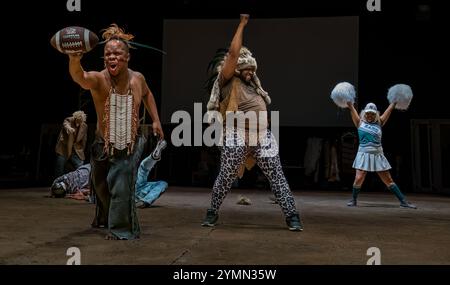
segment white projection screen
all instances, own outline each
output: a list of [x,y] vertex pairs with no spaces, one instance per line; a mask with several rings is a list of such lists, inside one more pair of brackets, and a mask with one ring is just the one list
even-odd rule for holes
[[[328,17],[277,19],[251,19],[245,29],[243,42],[252,52],[258,63],[257,73],[265,89],[273,99],[268,111],[279,111],[280,126],[301,126],[342,127],[351,126],[349,111],[341,112],[330,98],[330,92],[337,83],[346,81],[358,86],[358,30],[359,18],[353,17]],[[194,102],[202,102],[204,113],[208,96],[204,88],[207,66],[218,48],[229,46],[239,20],[229,20],[197,19],[193,20],[179,19],[169,19],[164,21],[163,48],[167,53],[163,60],[161,121],[168,124],[174,111],[185,110],[193,116]]]

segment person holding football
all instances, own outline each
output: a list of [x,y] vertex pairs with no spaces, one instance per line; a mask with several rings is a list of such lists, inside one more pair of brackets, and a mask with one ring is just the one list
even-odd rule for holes
[[142,102],[151,116],[154,135],[158,135],[161,141],[164,137],[154,97],[142,74],[129,68],[130,54],[129,50],[130,42],[134,36],[125,32],[115,24],[111,26],[104,30],[102,36],[105,42],[104,51],[104,69],[100,71],[85,71],[81,64],[82,53],[69,54],[69,69],[72,79],[83,88],[90,91],[94,102],[97,118],[97,125],[95,138],[91,151],[91,164],[92,168],[91,179],[91,186],[96,198],[96,209],[95,216],[92,226],[108,228],[109,232],[106,239],[123,240],[140,238],[140,227],[136,213],[135,198],[135,184],[137,171],[146,138],[139,132],[139,108]]

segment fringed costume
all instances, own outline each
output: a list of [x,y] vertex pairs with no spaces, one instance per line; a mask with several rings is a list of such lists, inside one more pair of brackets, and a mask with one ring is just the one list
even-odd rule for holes
[[[220,172],[213,186],[211,205],[207,215],[217,215],[221,205],[236,178],[242,176],[245,168],[250,169],[256,164],[258,165],[270,183],[271,188],[286,218],[294,216],[298,217],[295,201],[283,172],[278,152],[277,142],[265,123],[258,120],[258,131],[249,129],[248,125],[233,127],[228,126],[224,127],[223,145],[221,151]],[[250,82],[244,82],[237,74],[242,70],[250,67],[256,69],[257,65],[255,59],[247,48],[241,48],[240,55],[237,64],[237,69],[234,77],[226,82],[220,72],[223,60],[218,64],[216,78],[210,77],[211,95],[207,106],[208,111],[219,110],[226,125],[227,117],[227,112],[242,112],[239,116],[251,111],[256,112],[258,118],[259,112],[266,112],[263,119],[267,122],[267,110],[266,105],[271,104],[271,99],[262,86],[255,72]],[[257,141],[256,145],[250,143],[256,134]],[[207,222],[203,223],[207,226],[212,226]]]
[[128,94],[118,94],[112,81],[111,88],[105,104],[105,110],[103,124],[103,130],[104,138],[97,135],[92,148],[92,188],[96,195],[96,215],[92,226],[108,227],[109,231],[118,239],[134,239],[139,237],[140,231],[135,204],[135,184],[137,171],[146,139],[138,133],[138,105],[129,84]]

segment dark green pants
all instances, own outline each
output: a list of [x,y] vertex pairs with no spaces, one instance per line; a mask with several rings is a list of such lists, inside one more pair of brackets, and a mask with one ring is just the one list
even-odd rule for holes
[[145,140],[144,136],[137,136],[134,148],[129,156],[126,149],[119,151],[115,149],[113,155],[107,155],[104,149],[104,139],[97,136],[92,146],[91,157],[91,188],[96,197],[96,208],[95,217],[92,226],[97,227],[107,227],[112,235],[120,239],[132,239],[139,238],[140,230],[135,204],[135,184],[137,171],[142,153],[144,148]]

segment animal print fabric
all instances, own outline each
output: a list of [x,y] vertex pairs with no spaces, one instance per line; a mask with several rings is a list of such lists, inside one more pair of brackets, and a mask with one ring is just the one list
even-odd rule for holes
[[249,154],[255,158],[256,162],[270,183],[271,189],[274,194],[279,205],[280,205],[285,216],[288,217],[298,213],[296,209],[295,201],[283,172],[278,151],[277,142],[269,130],[266,136],[255,146],[248,146],[248,143],[244,143],[245,140],[243,136],[237,132],[228,132],[225,136],[225,141],[221,151],[221,161],[219,174],[214,184],[212,194],[211,207],[217,214],[221,205],[238,174],[239,169]]

